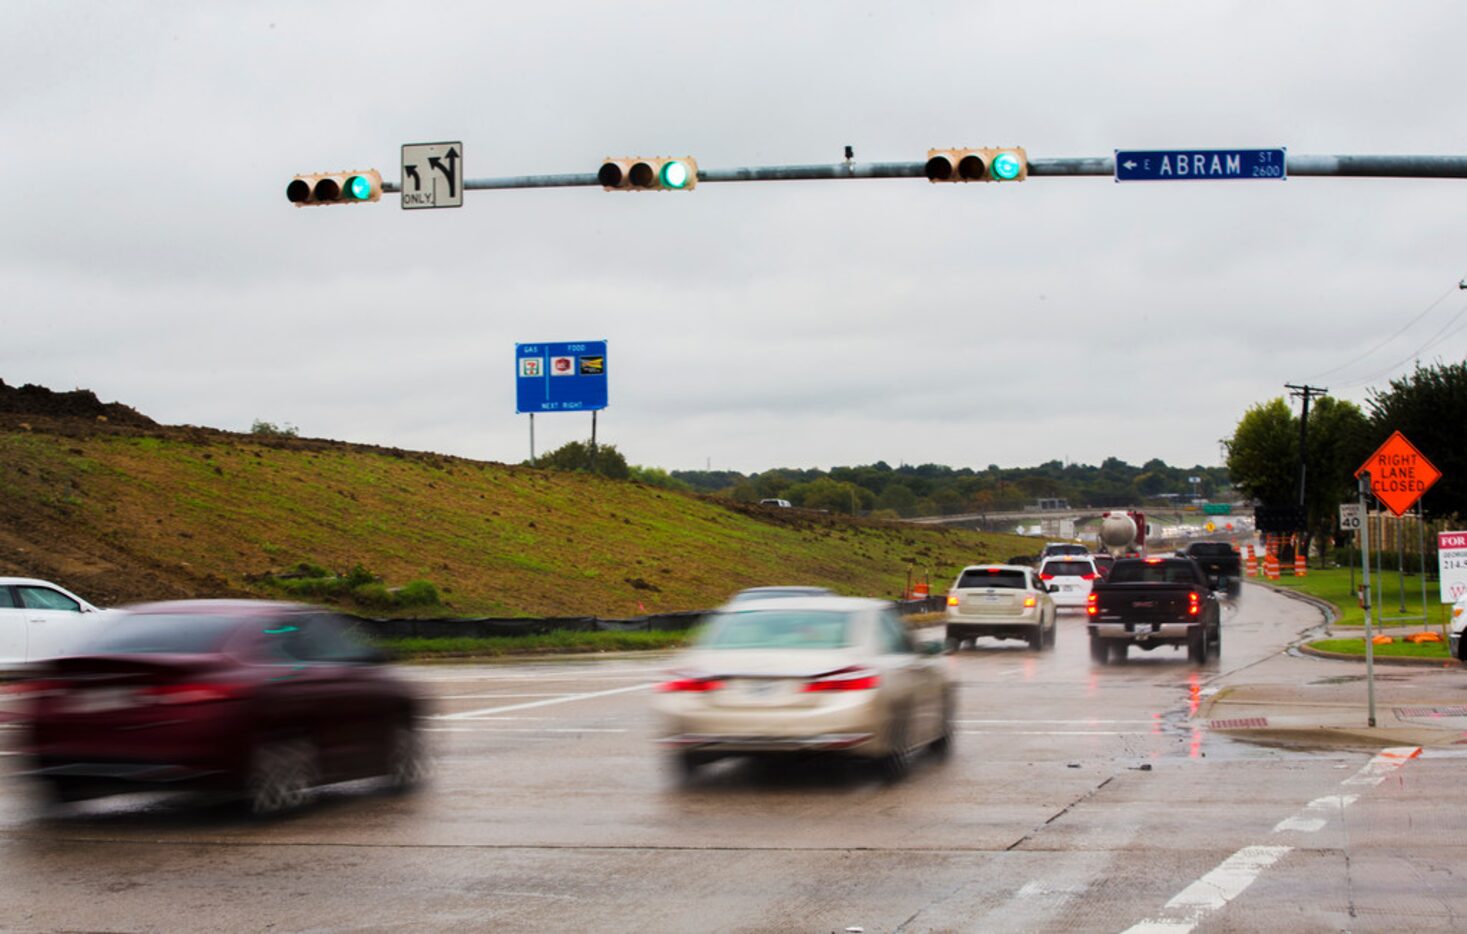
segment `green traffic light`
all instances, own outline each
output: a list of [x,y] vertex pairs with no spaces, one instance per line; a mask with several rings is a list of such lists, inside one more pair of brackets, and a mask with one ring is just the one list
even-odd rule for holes
[[660,171],[661,183],[665,188],[682,189],[688,185],[691,174],[688,167],[685,163],[675,160],[670,160],[663,165]]
[[357,175],[349,178],[345,189],[348,198],[355,200],[366,200],[370,198],[372,193],[372,183],[366,176]]
[[997,154],[993,159],[990,170],[993,177],[998,180],[1014,180],[1019,176],[1022,170],[1022,162],[1012,153],[1005,152]]

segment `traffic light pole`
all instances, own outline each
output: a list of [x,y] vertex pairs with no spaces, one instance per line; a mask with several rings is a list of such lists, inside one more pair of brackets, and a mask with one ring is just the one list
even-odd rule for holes
[[[1455,155],[1287,155],[1287,176],[1467,179],[1467,156]],[[925,162],[846,163],[763,166],[697,170],[698,183],[901,178],[925,178]],[[464,180],[464,190],[493,190],[568,187],[603,187],[596,172],[572,174],[515,176]],[[1108,157],[1029,158],[1028,177],[1115,177],[1115,160]],[[383,182],[382,192],[401,193],[400,183]]]

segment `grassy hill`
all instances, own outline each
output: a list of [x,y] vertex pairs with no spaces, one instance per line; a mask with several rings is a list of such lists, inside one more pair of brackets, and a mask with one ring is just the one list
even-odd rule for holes
[[421,579],[434,584],[447,605],[418,612],[465,615],[635,615],[639,612],[707,608],[741,587],[775,583],[823,584],[848,594],[897,596],[910,570],[931,574],[934,590],[944,589],[962,564],[1034,552],[1035,542],[1013,536],[931,529],[738,504],[594,477],[328,441],[235,434],[199,428],[116,423],[105,418],[0,413],[0,573],[50,578],[101,604],[196,596],[280,596],[281,590],[266,577],[306,562],[341,572],[359,564],[393,588]]

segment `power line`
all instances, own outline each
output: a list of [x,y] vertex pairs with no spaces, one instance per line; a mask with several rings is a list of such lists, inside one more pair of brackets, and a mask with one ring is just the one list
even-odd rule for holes
[[1315,375],[1310,379],[1318,379],[1336,373],[1369,356],[1388,345],[1429,313],[1450,295],[1457,287],[1453,287],[1445,291],[1421,312],[1410,320],[1396,332],[1373,347],[1340,365]]
[[1456,333],[1458,331],[1453,331],[1451,336],[1446,334],[1447,330],[1457,323],[1467,312],[1467,306],[1463,306],[1458,312],[1429,339],[1401,360],[1384,369],[1367,376],[1345,384],[1345,388],[1353,388],[1378,379],[1391,373]]

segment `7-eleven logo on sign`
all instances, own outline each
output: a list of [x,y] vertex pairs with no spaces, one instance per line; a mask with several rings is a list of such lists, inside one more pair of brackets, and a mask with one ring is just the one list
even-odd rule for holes
[[542,360],[537,357],[521,357],[519,360],[519,376],[530,378],[539,377],[543,375],[542,368]]

